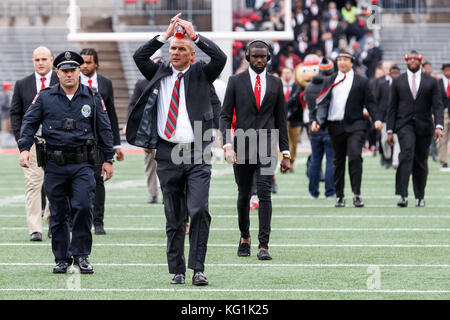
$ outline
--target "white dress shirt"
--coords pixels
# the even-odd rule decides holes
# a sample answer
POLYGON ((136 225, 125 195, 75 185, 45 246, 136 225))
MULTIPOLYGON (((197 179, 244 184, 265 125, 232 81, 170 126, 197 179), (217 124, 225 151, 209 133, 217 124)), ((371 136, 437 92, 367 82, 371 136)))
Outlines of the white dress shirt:
MULTIPOLYGON (((329 108, 328 113, 328 121, 340 121, 344 119, 345 113, 345 109, 347 101, 352 85, 354 77, 354 72, 352 68, 346 75, 346 77, 344 81, 332 89, 332 94, 329 108)), ((334 82, 335 84, 344 78, 344 73, 343 74, 340 70, 334 82)))
POLYGON ((38 93, 40 92, 42 84, 41 79, 43 77, 47 78, 46 79, 44 82, 46 88, 50 86, 50 84, 52 73, 54 71, 50 70, 46 75, 42 76, 35 72, 35 80, 37 92, 38 93))
POLYGON ((190 66, 185 69, 180 72, 172 67, 172 74, 161 79, 160 85, 160 90, 158 94, 157 110, 158 114, 158 135, 163 139, 175 143, 190 143, 194 142, 194 136, 193 131, 187 110, 185 92, 184 75, 180 82, 179 99, 178 113, 176 126, 174 135, 169 140, 164 133, 166 125, 173 90, 178 73, 181 72, 184 74, 189 70, 190 66))
MULTIPOLYGON (((419 90, 420 83, 421 79, 421 72, 422 72, 420 68, 419 69, 415 74, 416 92, 416 97, 419 90)), ((408 83, 412 94, 412 82, 413 72, 408 69, 407 70, 407 73, 408 83)))
MULTIPOLYGON (((260 76, 261 90, 260 102, 262 106, 262 103, 265 95, 266 89, 266 82, 267 84, 266 77, 266 70, 265 70, 258 75, 260 76)), ((255 90, 256 78, 258 74, 251 68, 249 66, 248 70, 250 77, 252 90, 254 91, 255 90)))
POLYGON ((89 80, 92 80, 92 87, 98 89, 98 85, 97 74, 96 71, 92 77, 89 77, 85 75, 82 73, 80 75, 80 79, 82 84, 88 86, 89 88, 89 80))

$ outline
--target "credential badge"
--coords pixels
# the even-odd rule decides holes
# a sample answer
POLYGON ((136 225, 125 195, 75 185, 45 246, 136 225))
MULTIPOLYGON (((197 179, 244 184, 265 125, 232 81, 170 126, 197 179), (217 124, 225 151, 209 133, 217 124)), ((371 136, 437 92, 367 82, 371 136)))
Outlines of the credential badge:
POLYGON ((88 105, 84 105, 83 107, 82 105, 81 111, 82 115, 86 118, 90 116, 91 112, 91 107, 88 105))

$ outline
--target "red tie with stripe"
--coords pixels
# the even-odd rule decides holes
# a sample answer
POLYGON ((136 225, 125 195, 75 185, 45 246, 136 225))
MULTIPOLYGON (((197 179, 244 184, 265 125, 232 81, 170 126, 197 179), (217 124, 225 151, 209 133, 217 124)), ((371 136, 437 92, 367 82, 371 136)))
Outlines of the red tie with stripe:
POLYGON ((286 103, 289 99, 290 95, 290 85, 287 85, 286 87, 285 98, 286 103))
POLYGON ((181 80, 183 76, 183 72, 179 72, 177 76, 173 90, 168 113, 165 130, 164 132, 165 136, 169 139, 175 134, 175 132, 177 121, 178 112, 179 104, 180 88, 181 80))
POLYGON ((256 80, 254 92, 255 96, 255 98, 258 110, 260 109, 260 105, 261 91, 261 86, 260 77, 261 76, 257 75, 256 80))
POLYGON ((41 77, 40 81, 41 79, 41 89, 40 90, 46 89, 44 88, 46 87, 45 84, 46 78, 45 77, 41 77))
POLYGON ((346 78, 346 74, 344 74, 344 77, 340 80, 339 81, 328 86, 317 96, 316 100, 316 104, 319 104, 328 94, 332 88, 338 85, 343 82, 346 78))

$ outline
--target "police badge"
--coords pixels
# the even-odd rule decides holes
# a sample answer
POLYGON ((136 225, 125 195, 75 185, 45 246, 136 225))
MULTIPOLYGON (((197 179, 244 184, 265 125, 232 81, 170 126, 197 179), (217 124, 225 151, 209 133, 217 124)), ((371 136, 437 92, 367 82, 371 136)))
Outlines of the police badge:
POLYGON ((83 105, 81 109, 81 111, 82 115, 86 118, 90 116, 91 112, 91 107, 88 105, 83 105))

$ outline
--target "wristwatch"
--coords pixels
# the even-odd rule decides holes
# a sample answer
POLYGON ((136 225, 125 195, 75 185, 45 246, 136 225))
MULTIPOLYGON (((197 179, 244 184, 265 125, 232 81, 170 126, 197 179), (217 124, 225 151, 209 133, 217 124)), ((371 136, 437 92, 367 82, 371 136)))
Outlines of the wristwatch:
POLYGON ((107 162, 111 164, 113 164, 115 162, 114 158, 109 159, 104 161, 107 162))
POLYGON ((291 159, 291 158, 290 154, 283 154, 283 158, 286 158, 291 159))

